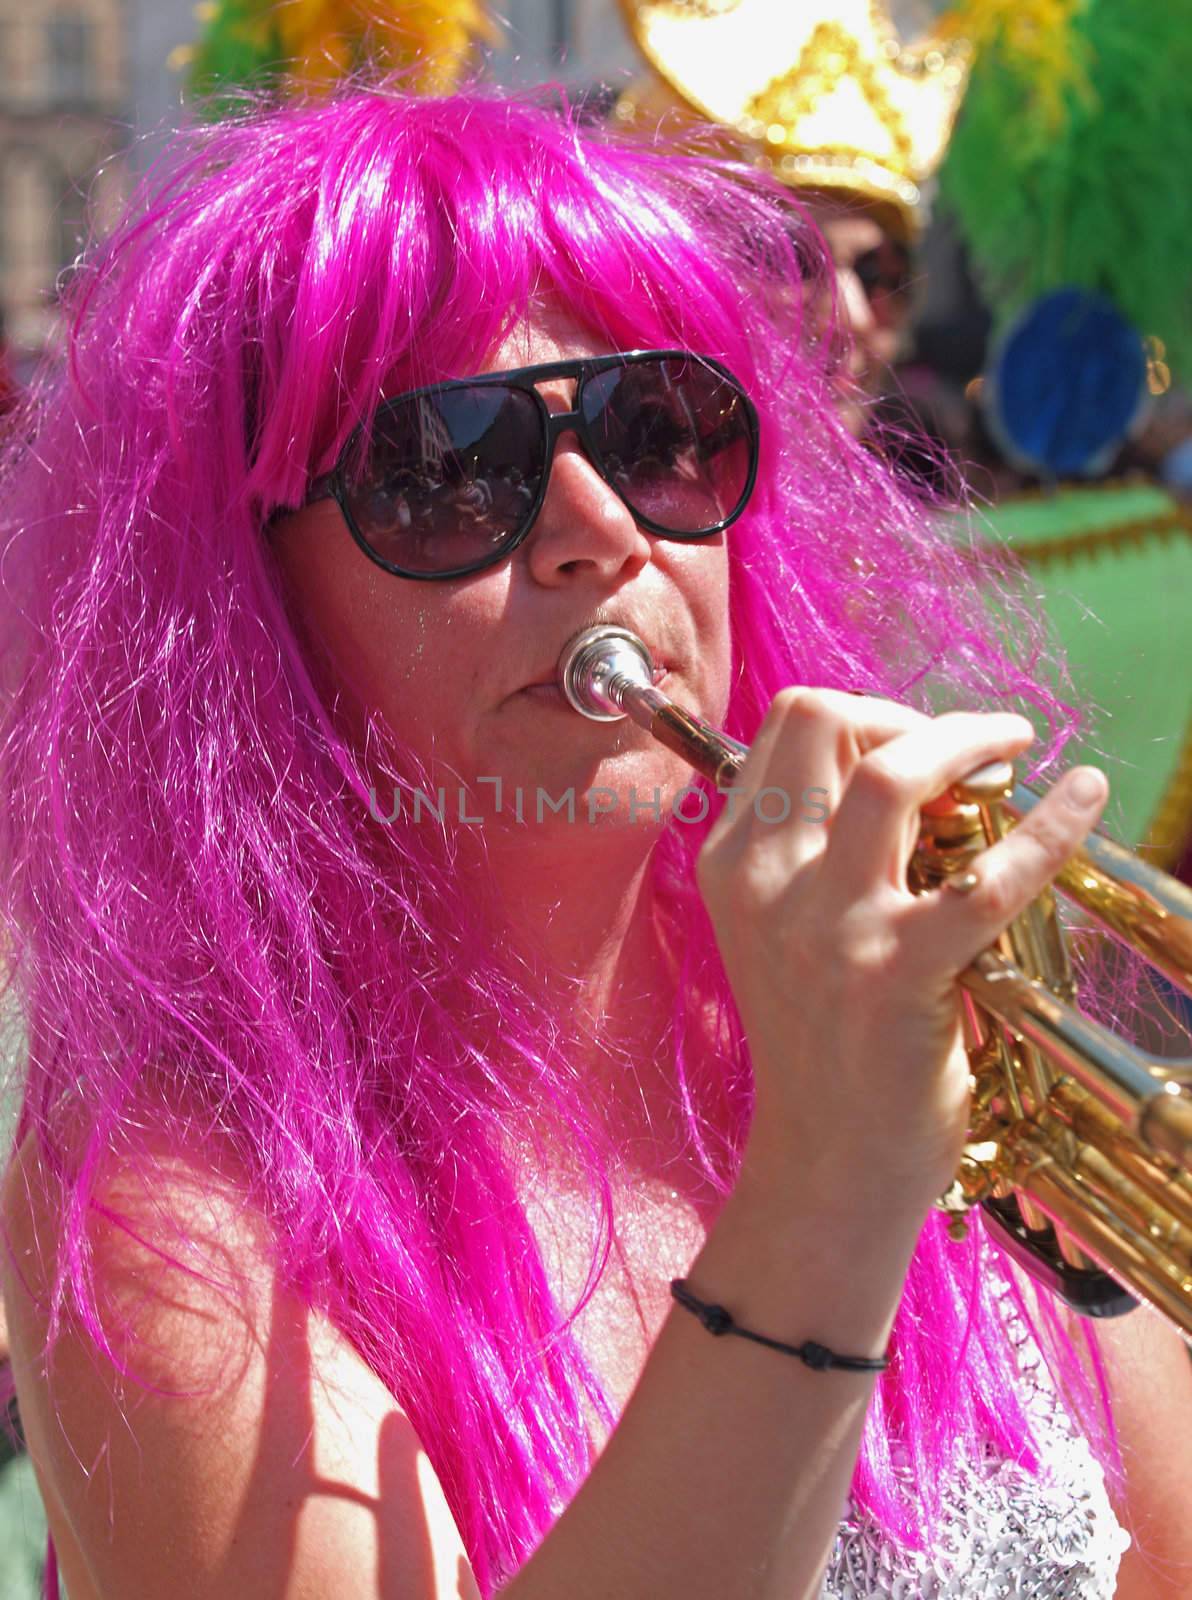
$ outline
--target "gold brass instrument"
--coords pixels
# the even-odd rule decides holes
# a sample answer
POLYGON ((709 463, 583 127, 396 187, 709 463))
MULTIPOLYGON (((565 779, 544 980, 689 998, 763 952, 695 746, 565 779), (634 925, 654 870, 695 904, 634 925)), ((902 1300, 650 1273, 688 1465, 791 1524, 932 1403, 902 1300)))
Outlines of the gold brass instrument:
MULTIPOLYGON (((1159 1309, 1187 1338, 1192 1338, 1192 1058, 1166 1061, 1137 1048, 1073 1007, 1075 987, 1050 889, 960 976, 974 1099, 969 1138, 956 1180, 937 1205, 952 1216, 952 1234, 963 1236, 968 1214, 976 1206, 1018 1262, 1085 1316, 1112 1316, 1133 1308, 1135 1295, 1159 1309)), ((586 630, 567 643, 559 662, 559 683, 573 708, 596 721, 630 717, 722 789, 734 782, 749 749, 684 709, 653 686, 653 665, 645 644, 627 629, 605 626, 586 630)), ((1103 837, 1093 833, 1054 884, 1116 938, 1134 948, 1184 992, 1192 995, 1192 892, 1103 837)), ((910 883, 920 893, 966 871, 973 856, 1001 836, 1040 799, 1015 781, 1009 763, 990 763, 925 810, 910 883)))

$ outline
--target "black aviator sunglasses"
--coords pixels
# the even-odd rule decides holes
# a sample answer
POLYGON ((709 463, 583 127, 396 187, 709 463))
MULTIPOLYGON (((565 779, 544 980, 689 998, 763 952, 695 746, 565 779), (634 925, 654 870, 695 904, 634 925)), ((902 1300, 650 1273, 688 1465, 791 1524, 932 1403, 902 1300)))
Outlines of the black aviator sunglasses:
POLYGON ((331 472, 315 481, 306 504, 334 497, 353 537, 366 555, 395 576, 426 580, 450 579, 474 573, 504 560, 527 537, 543 503, 557 440, 566 431, 576 432, 591 463, 647 532, 673 539, 699 539, 724 530, 743 513, 757 479, 759 435, 757 411, 736 377, 713 359, 674 350, 650 350, 568 360, 429 385, 381 402, 370 426, 354 430, 331 472), (534 385, 561 376, 577 380, 573 410, 553 413, 534 385))

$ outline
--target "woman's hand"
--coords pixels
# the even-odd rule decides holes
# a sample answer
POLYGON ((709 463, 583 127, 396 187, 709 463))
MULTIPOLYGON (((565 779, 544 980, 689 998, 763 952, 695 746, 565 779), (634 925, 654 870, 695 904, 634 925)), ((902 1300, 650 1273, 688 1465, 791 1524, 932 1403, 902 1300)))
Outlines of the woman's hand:
POLYGON ((702 848, 696 871, 752 1052, 757 1103, 745 1159, 823 1207, 909 1208, 921 1215, 954 1177, 966 1131, 970 1095, 968 1064, 961 1037, 956 977, 1042 891, 1096 823, 1107 797, 1106 779, 1093 768, 1073 768, 1013 832, 976 859, 978 886, 965 896, 946 889, 914 897, 905 878, 923 806, 986 761, 1017 757, 1035 738, 1029 721, 1008 713, 951 713, 932 718, 888 701, 825 690, 789 689, 777 695, 739 776, 737 790, 702 848), (802 820, 799 799, 810 787, 826 791, 827 822, 802 820), (782 809, 772 796, 752 804, 762 788, 791 796, 790 817, 779 823, 764 820, 782 809))

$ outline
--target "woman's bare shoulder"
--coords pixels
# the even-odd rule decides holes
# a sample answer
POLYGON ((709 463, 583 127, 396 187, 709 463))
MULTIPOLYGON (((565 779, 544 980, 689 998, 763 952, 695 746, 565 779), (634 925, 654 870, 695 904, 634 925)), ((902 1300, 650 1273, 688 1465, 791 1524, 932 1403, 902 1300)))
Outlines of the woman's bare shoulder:
MULTIPOLYGON (((253 1204, 248 1180, 236 1168, 229 1148, 200 1150, 158 1132, 144 1132, 118 1156, 107 1151, 97 1163, 79 1246, 91 1267, 105 1332, 116 1349, 160 1322, 167 1326, 176 1315, 200 1310, 247 1329, 267 1302, 272 1241, 262 1210, 253 1204)), ((50 1293, 66 1242, 61 1222, 72 1196, 44 1161, 31 1135, 14 1152, 0 1192, 0 1210, 13 1256, 3 1266, 32 1305, 50 1293)), ((78 1159, 78 1141, 67 1136, 61 1142, 67 1162, 78 1159)))
POLYGON ((414 1429, 388 1389, 339 1332, 280 1282, 271 1230, 229 1148, 196 1151, 155 1136, 137 1154, 145 1159, 105 1165, 85 1228, 105 1335, 116 1358, 136 1376, 123 1376, 69 1310, 63 1314, 48 1366, 42 1360, 52 1313, 48 1298, 59 1246, 62 1197, 28 1143, 17 1151, 6 1175, 0 1209, 9 1244, 0 1263, 22 1419, 71 1595, 213 1596, 261 1588, 319 1598, 345 1592, 435 1600, 476 1594, 459 1534, 414 1429))

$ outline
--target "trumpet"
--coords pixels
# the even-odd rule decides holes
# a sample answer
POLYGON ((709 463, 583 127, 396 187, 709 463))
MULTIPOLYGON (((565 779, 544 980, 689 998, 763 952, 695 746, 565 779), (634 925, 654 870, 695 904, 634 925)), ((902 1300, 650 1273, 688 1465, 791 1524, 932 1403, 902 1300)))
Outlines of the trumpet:
MULTIPOLYGON (((1166 1060, 1134 1046, 1076 1008, 1074 981, 1053 892, 1058 889, 1106 931, 1135 950, 1182 991, 1192 996, 1192 892, 1095 832, 1040 897, 958 978, 973 1100, 968 1137, 955 1181, 935 1204, 949 1216, 952 1237, 962 1238, 976 1209, 1016 1262, 1083 1316, 1118 1316, 1146 1300, 1192 1340, 1192 1059, 1166 1060)), ((722 790, 729 787, 744 763, 749 747, 716 729, 654 688, 653 663, 645 643, 624 627, 600 626, 580 632, 563 648, 558 667, 558 683, 575 710, 594 720, 632 719, 722 790)), ((910 889, 924 893, 967 871, 974 856, 1012 828, 1042 798, 1016 781, 1010 763, 993 762, 973 773, 925 811, 909 874, 910 889)))

